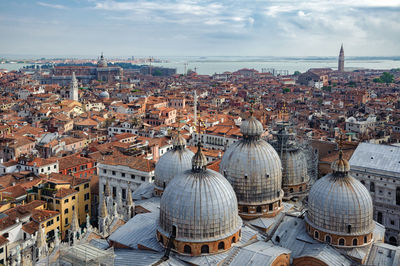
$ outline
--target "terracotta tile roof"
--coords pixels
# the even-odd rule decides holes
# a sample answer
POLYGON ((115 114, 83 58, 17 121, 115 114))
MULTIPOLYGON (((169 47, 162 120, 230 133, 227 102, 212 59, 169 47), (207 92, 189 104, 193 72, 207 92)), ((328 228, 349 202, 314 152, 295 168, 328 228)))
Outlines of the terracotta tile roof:
POLYGON ((213 162, 208 165, 207 164, 207 168, 213 170, 217 172, 219 172, 219 167, 221 160, 222 159, 219 159, 213 162))
POLYGON ((5 216, 4 218, 0 219, 0 230, 3 230, 15 224, 17 218, 21 219, 30 216, 34 209, 38 208, 37 207, 45 205, 45 201, 33 201, 33 202, 23 205, 17 206, 4 212, 5 216))
POLYGON ((35 221, 31 221, 27 223, 22 226, 22 230, 23 230, 27 233, 31 235, 32 235, 37 231, 39 227, 39 223, 38 223, 35 221))
POLYGON ((9 198, 7 197, 14 198, 14 199, 25 195, 26 195, 26 192, 24 188, 20 185, 14 185, 16 186, 11 186, 7 187, 4 189, 0 190, 0 193, 2 193, 2 197, 5 198, 9 198))
POLYGON ((154 161, 152 161, 139 157, 128 156, 121 154, 112 154, 114 155, 103 156, 105 157, 100 160, 99 159, 99 163, 111 165, 121 165, 130 167, 131 169, 135 169, 144 172, 149 172, 154 171, 155 167, 155 165, 154 161))
POLYGON ((91 162, 94 162, 94 160, 89 158, 83 157, 82 157, 79 155, 74 154, 72 155, 59 158, 58 157, 59 165, 59 169, 60 171, 78 166, 82 164, 87 164, 91 162))
POLYGON ((75 189, 63 188, 62 188, 58 190, 57 191, 55 195, 56 198, 63 198, 73 194, 78 193, 75 189))
POLYGON ((32 216, 31 216, 33 220, 39 223, 40 223, 58 215, 59 215, 59 212, 55 211, 47 210, 34 209, 32 212, 32 216))
POLYGON ((69 175, 65 175, 57 173, 52 173, 48 176, 50 177, 49 181, 52 182, 62 184, 62 183, 66 183, 71 184, 72 187, 89 182, 91 180, 87 178, 80 178, 69 175))
POLYGON ((75 125, 80 126, 97 126, 98 124, 99 123, 91 119, 85 119, 77 122, 75 122, 75 125))
POLYGON ((34 166, 39 167, 51 164, 52 164, 57 161, 56 160, 55 158, 51 158, 47 159, 36 157, 38 158, 35 158, 31 161, 27 162, 26 165, 30 166, 34 166))

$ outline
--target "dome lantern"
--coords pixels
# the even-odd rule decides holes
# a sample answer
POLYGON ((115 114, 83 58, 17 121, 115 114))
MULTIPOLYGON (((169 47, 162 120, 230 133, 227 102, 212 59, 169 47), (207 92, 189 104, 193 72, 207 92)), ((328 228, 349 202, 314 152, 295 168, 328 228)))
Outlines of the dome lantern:
POLYGON ((195 172, 200 172, 206 170, 207 160, 201 149, 201 145, 199 141, 197 152, 193 157, 192 160, 192 171, 195 172))

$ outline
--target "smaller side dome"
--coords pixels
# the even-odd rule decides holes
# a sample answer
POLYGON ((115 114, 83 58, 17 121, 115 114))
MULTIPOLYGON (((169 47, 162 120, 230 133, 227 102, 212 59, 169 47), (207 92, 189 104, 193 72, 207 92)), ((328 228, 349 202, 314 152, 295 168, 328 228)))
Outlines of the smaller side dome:
POLYGON ((100 93, 99 96, 100 99, 106 99, 110 98, 110 96, 108 92, 106 91, 104 91, 100 93))

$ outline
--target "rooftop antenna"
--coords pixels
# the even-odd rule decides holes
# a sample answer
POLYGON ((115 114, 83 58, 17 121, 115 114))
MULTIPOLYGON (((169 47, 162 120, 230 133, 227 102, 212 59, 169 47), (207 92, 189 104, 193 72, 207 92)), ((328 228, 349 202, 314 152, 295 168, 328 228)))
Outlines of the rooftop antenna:
POLYGON ((151 57, 149 57, 149 64, 150 62, 149 67, 149 74, 152 75, 152 63, 151 65, 153 58, 151 57))
POLYGON ((198 91, 194 90, 194 124, 196 128, 197 125, 197 92, 198 91))

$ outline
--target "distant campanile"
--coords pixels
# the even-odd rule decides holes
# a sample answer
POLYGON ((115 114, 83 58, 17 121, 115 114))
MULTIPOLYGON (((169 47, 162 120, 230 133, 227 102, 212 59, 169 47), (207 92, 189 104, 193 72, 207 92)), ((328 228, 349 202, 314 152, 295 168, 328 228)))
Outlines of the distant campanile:
POLYGON ((338 71, 340 72, 344 72, 344 54, 343 45, 342 43, 339 55, 338 64, 338 71))
POLYGON ((70 88, 70 99, 75 101, 79 101, 78 86, 78 82, 75 75, 75 72, 72 73, 72 78, 70 88))

